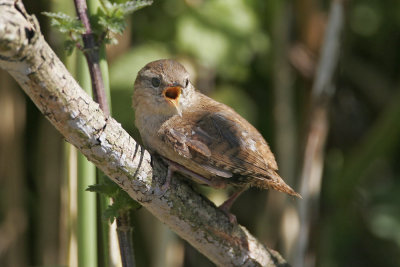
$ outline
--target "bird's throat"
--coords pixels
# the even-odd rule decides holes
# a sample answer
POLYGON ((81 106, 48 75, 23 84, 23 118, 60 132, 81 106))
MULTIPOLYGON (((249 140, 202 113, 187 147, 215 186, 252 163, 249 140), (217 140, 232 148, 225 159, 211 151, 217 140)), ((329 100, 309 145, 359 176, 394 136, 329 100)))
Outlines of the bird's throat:
POLYGON ((166 87, 168 88, 164 89, 163 94, 165 98, 171 101, 177 101, 179 98, 181 94, 181 87, 166 87))
POLYGON ((163 90, 163 95, 165 99, 169 104, 173 106, 179 116, 182 116, 182 111, 179 103, 180 95, 181 97, 182 88, 178 86, 174 86, 176 87, 168 87, 163 90))

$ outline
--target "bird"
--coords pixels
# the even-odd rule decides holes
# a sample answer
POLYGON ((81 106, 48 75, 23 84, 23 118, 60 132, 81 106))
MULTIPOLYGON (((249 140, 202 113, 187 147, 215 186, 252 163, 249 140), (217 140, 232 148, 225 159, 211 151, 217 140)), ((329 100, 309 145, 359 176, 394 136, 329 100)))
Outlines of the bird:
POLYGON ((134 85, 132 104, 135 111, 135 125, 139 131, 144 146, 151 154, 160 156, 168 164, 168 171, 163 188, 167 190, 173 173, 178 172, 198 183, 216 188, 224 188, 229 185, 239 189, 219 207, 227 213, 238 196, 249 187, 257 187, 263 189, 271 188, 290 195, 301 198, 277 173, 278 167, 273 154, 265 140, 255 127, 228 106, 218 102, 196 90, 191 81, 189 73, 179 62, 171 59, 162 59, 148 63, 138 72, 134 85))

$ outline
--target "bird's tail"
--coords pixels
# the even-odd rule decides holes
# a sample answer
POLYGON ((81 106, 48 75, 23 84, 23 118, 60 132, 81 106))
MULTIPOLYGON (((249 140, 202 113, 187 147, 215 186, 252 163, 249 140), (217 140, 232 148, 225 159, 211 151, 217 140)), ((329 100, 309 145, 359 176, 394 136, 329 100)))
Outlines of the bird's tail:
POLYGON ((267 177, 258 178, 256 182, 255 181, 255 186, 265 189, 273 188, 274 189, 281 192, 289 194, 295 196, 299 198, 302 198, 300 194, 295 191, 288 185, 285 182, 276 172, 272 170, 268 170, 268 174, 267 177))

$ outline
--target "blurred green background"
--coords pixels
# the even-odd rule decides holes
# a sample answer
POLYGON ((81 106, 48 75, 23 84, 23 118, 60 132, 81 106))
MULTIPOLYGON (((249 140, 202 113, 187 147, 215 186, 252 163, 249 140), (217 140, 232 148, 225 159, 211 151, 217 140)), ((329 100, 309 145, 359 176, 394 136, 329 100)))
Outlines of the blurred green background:
MULTIPOLYGON (((128 18, 128 27, 117 46, 108 47, 113 115, 135 139, 140 139, 134 125, 131 97, 137 71, 150 61, 162 58, 174 58, 181 62, 192 75, 192 81, 200 91, 231 106, 258 128, 269 143, 276 156, 282 177, 295 189, 299 188, 312 97, 311 91, 331 1, 303 0, 290 1, 234 0, 178 0, 154 1, 153 5, 137 12, 128 18)), ((354 0, 345 2, 345 17, 339 63, 334 79, 335 90, 329 105, 329 130, 324 155, 324 167, 321 186, 310 216, 310 240, 306 255, 306 266, 400 266, 400 1, 354 0)), ((65 177, 64 140, 44 118, 7 73, 0 71, 0 246, 0 266, 67 266, 71 256, 68 233, 70 227, 66 213, 69 187, 65 177)), ((232 210, 239 222, 270 248, 278 251, 294 266, 296 239, 299 226, 297 206, 299 200, 274 192, 250 189, 236 202, 232 210)), ((134 213, 134 237, 137 266, 214 266, 209 261, 161 224, 143 208, 134 213)), ((49 26, 49 20, 40 13, 46 11, 62 11, 75 16, 72 1, 23 1, 29 13, 36 14, 46 39, 61 58, 68 62, 63 49, 63 37, 49 26)), ((218 204, 227 196, 226 192, 199 189, 218 204)))

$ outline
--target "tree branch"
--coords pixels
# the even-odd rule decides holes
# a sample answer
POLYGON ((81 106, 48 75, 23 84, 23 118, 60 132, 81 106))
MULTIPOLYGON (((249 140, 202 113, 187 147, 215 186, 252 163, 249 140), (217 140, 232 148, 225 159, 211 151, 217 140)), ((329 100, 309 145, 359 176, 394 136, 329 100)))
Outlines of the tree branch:
POLYGON ((45 116, 71 144, 75 146, 91 161, 114 181, 134 199, 139 202, 161 221, 219 266, 287 266, 286 262, 278 253, 263 246, 242 226, 230 223, 228 218, 208 200, 197 194, 186 184, 177 179, 173 179, 170 189, 162 196, 160 186, 166 173, 165 167, 154 160, 152 169, 150 155, 140 147, 114 119, 105 115, 99 107, 80 87, 45 41, 40 31, 36 18, 27 14, 21 2, 13 0, 0 0, 0 67, 8 71, 45 116))

